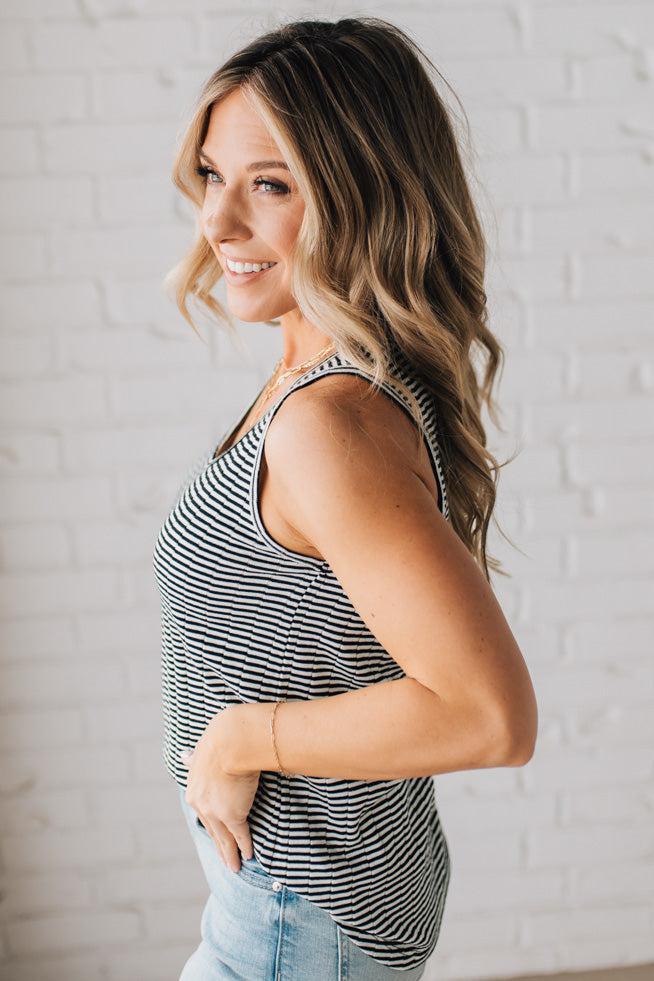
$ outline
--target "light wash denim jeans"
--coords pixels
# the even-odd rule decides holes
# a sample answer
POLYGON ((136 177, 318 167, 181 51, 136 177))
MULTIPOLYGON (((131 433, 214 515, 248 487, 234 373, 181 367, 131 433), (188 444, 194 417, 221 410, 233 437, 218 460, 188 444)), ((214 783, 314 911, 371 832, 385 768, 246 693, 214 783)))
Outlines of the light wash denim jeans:
POLYGON ((179 981, 419 981, 426 969, 426 963, 404 972, 382 964, 363 951, 346 936, 329 914, 269 875, 255 858, 242 860, 238 874, 227 868, 219 854, 215 842, 203 826, 197 814, 185 801, 185 790, 180 787, 181 805, 210 890, 202 915, 200 927, 201 941, 184 966, 179 981))

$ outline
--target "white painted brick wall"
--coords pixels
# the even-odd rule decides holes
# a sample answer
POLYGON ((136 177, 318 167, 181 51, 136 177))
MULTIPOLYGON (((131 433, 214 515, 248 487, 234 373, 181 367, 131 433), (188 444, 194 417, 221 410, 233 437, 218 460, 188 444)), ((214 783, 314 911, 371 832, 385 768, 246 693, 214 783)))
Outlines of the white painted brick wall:
MULTIPOLYGON (((169 176, 176 139, 202 81, 238 43, 269 25, 274 8, 195 0, 4 0, 0 6, 0 194, 2 418, 0 468, 3 507, 0 527, 2 656, 0 965, 9 981, 174 981, 197 939, 206 886, 161 758, 157 595, 150 561, 153 542, 181 476, 193 458, 234 421, 280 351, 279 335, 258 325, 242 329, 245 357, 205 324, 198 340, 162 293, 161 277, 182 254, 193 228, 169 176)), ((425 0, 376 11, 412 31, 461 96, 472 127, 480 202, 489 237, 488 287, 493 324, 509 355, 499 393, 507 432, 490 434, 500 460, 519 447, 521 455, 500 474, 498 519, 524 555, 493 532, 490 547, 513 577, 495 580, 496 591, 529 665, 539 698, 540 730, 536 754, 527 767, 442 775, 435 784, 453 861, 453 875, 439 945, 425 979, 502 977, 654 961, 653 687, 654 530, 654 195, 654 7, 648 2, 425 0)), ((290 3, 285 15, 337 17, 355 8, 290 3)))

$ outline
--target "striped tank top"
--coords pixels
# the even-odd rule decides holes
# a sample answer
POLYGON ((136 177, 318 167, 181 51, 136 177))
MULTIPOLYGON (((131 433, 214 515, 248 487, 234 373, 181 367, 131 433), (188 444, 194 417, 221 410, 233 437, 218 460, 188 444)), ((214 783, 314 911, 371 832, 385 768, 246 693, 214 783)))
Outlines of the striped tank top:
MULTIPOLYGON (((180 787, 186 788, 187 770, 179 760, 180 750, 193 748, 213 716, 230 704, 319 698, 406 676, 361 619, 326 561, 289 550, 270 536, 260 517, 258 477, 267 428, 283 401, 298 389, 331 374, 350 373, 372 378, 340 354, 333 354, 298 377, 245 434, 215 459, 212 447, 189 472, 159 532, 152 557, 161 603, 162 662, 161 675, 164 727, 163 758, 166 769, 180 787)), ((407 970, 423 963, 436 948, 450 876, 449 852, 437 811, 433 776, 369 781, 263 771, 248 819, 255 857, 270 875, 329 913, 345 934, 366 953, 388 967, 407 970)), ((440 490, 443 516, 450 519, 437 433, 436 410, 432 396, 416 378, 408 362, 400 355, 392 361, 393 378, 400 378, 416 396, 425 419, 430 459, 440 490)), ((391 380, 382 390, 409 413, 407 397, 391 380)))

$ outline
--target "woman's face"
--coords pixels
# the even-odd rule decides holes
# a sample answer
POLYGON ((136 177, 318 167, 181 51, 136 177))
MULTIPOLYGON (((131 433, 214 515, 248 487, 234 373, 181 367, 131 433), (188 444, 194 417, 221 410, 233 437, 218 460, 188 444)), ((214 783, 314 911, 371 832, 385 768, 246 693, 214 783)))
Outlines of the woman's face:
POLYGON ((212 108, 209 124, 200 155, 200 162, 206 186, 202 214, 203 231, 224 271, 229 306, 233 314, 243 322, 261 322, 279 318, 297 307, 289 288, 289 257, 303 217, 304 203, 279 151, 259 117, 237 89, 212 108), (256 263, 273 262, 275 266, 257 273, 231 273, 227 267, 227 257, 239 261, 256 263))

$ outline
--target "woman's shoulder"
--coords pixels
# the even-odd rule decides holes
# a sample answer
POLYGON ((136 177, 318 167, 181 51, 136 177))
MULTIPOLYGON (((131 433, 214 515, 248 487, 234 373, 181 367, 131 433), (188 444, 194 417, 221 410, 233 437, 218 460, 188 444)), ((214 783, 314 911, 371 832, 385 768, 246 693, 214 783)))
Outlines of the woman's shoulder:
POLYGON ((288 395, 270 423, 267 442, 273 453, 279 446, 279 453, 305 452, 309 444, 315 444, 318 449, 327 450, 332 446, 367 453, 371 442, 381 454, 382 462, 399 454, 398 464, 403 465, 414 463, 416 459, 415 425, 402 408, 383 391, 374 390, 369 377, 345 365, 341 370, 335 369, 316 378, 311 384, 301 387, 288 395))
POLYGON ((348 561, 369 552, 375 538, 389 544, 399 538, 417 536, 421 527, 437 525, 438 489, 421 453, 426 453, 424 440, 416 440, 417 428, 409 413, 385 392, 372 391, 371 397, 360 397, 370 391, 369 381, 354 373, 343 377, 339 373, 323 376, 310 385, 301 386, 286 399, 270 423, 263 447, 267 470, 268 503, 276 518, 292 528, 295 539, 315 550, 330 565, 343 569, 348 561))

